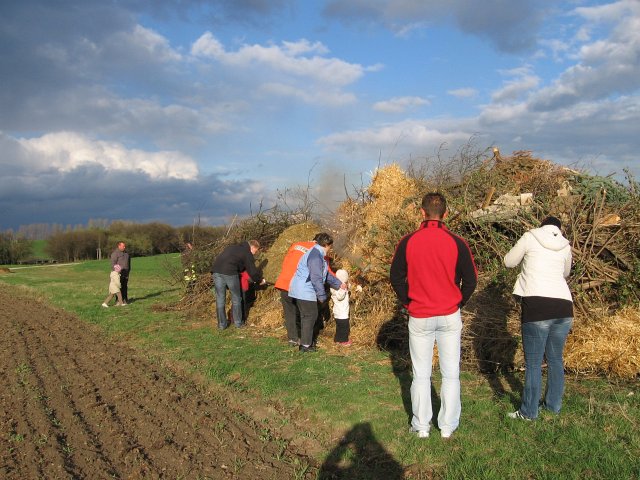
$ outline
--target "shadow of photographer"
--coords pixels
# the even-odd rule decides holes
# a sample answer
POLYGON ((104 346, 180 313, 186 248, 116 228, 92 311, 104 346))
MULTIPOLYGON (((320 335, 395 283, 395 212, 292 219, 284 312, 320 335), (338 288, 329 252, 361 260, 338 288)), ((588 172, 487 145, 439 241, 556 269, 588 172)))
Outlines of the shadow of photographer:
POLYGON ((400 480, 404 478, 403 468, 385 449, 375 438, 370 423, 366 422, 354 425, 344 436, 329 454, 323 463, 317 476, 319 480, 343 479, 364 480, 383 478, 387 480, 400 480))

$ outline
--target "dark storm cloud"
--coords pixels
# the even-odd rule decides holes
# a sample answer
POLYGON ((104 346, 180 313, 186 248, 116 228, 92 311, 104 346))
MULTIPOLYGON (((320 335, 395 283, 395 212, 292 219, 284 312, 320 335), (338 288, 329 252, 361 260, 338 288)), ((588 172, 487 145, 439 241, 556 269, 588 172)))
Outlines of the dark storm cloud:
POLYGON ((82 165, 68 172, 47 172, 34 177, 4 175, 0 180, 0 209, 3 213, 0 225, 0 230, 36 223, 83 224, 94 218, 119 219, 141 222, 159 221, 177 226, 192 224, 195 217, 199 217, 209 224, 222 224, 237 214, 241 216, 248 214, 251 206, 264 201, 267 205, 271 200, 268 193, 260 184, 250 181, 229 181, 211 175, 192 180, 169 179, 153 180, 141 172, 110 171, 99 165, 82 165))
POLYGON ((434 24, 452 19, 463 32, 487 38, 499 50, 512 53, 530 50, 535 47, 538 30, 543 19, 545 6, 549 5, 548 0, 523 0, 515 2, 506 0, 487 0, 483 2, 471 2, 467 0, 438 0, 434 1, 410 0, 399 2, 388 0, 373 2, 362 0, 329 0, 323 12, 329 17, 351 23, 366 22, 379 23, 396 32, 400 32, 423 25, 434 24))

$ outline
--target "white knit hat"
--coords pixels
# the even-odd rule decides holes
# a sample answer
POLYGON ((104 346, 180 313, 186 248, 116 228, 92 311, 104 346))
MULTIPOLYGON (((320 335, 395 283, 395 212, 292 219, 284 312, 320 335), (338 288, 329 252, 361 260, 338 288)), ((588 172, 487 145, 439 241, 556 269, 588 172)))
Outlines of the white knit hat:
POLYGON ((343 269, 340 269, 336 271, 336 277, 344 283, 347 283, 349 279, 349 275, 347 271, 343 269))

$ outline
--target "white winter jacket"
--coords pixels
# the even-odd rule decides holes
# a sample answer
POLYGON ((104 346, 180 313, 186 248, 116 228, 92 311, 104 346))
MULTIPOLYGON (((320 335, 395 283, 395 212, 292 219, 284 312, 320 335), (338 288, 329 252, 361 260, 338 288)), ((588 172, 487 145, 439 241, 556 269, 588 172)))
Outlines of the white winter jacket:
POLYGON ((521 264, 521 270, 518 276, 514 287, 513 294, 524 297, 533 296, 538 296, 550 298, 558 298, 572 301, 571 293, 565 279, 569 276, 572 260, 570 243, 562 234, 559 228, 553 225, 547 225, 529 231, 524 234, 507 254, 504 259, 505 267, 513 268, 521 264))

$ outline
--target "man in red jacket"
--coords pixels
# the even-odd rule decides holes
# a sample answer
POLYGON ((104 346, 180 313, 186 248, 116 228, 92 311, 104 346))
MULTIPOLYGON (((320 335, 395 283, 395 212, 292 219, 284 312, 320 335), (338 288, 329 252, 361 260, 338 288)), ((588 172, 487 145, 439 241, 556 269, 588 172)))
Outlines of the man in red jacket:
POLYGON ((438 424, 443 438, 449 438, 459 424, 461 410, 459 373, 462 323, 460 309, 469 299, 477 284, 477 273, 472 254, 466 241, 450 232, 443 222, 447 214, 446 201, 443 195, 436 193, 428 193, 423 197, 421 212, 424 220, 418 230, 402 238, 395 251, 390 270, 390 281, 399 301, 407 308, 409 315, 409 344, 413 373, 413 379, 411 387, 412 417, 410 430, 420 438, 428 438, 433 411, 431 401, 431 381, 433 346, 437 342, 442 382, 440 395, 441 407, 438 416, 438 424))

